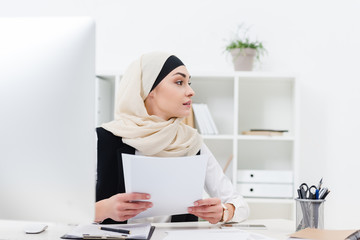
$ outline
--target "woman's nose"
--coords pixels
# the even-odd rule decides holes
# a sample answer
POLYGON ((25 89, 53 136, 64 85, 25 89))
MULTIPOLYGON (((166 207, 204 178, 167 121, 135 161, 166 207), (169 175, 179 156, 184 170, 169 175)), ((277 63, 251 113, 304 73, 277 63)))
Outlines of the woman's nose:
POLYGON ((188 85, 186 95, 190 97, 194 96, 195 94, 194 90, 188 85))

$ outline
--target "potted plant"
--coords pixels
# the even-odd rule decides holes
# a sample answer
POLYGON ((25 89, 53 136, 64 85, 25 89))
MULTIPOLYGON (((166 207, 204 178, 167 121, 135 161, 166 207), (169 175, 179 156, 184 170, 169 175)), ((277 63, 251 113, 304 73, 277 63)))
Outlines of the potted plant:
POLYGON ((261 41, 251 41, 247 35, 248 29, 242 34, 240 32, 242 26, 240 26, 235 36, 226 47, 226 51, 231 53, 235 71, 251 71, 253 68, 254 59, 260 60, 260 56, 262 56, 266 51, 261 41))

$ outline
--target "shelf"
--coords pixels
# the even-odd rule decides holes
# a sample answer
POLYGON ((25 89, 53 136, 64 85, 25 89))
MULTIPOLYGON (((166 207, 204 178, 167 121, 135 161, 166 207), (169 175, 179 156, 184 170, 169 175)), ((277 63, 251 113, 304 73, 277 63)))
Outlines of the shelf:
POLYGON ((110 75, 112 74, 107 75, 103 74, 105 75, 96 75, 97 78, 106 80, 110 80, 115 81, 116 77, 115 75, 110 75))
POLYGON ((123 74, 121 73, 123 72, 109 69, 106 70, 104 69, 96 72, 96 76, 120 76, 123 74))
POLYGON ((275 141, 294 141, 294 137, 292 136, 268 136, 250 135, 238 135, 237 138, 239 140, 258 140, 275 141))
POLYGON ((294 199, 271 198, 256 198, 244 197, 248 203, 269 203, 286 204, 294 204, 294 199))
MULTIPOLYGON (((294 141, 294 137, 292 136, 262 136, 244 135, 238 135, 236 138, 239 140, 245 140, 256 141, 260 140, 269 141, 294 141)), ((219 134, 221 135, 202 135, 203 139, 212 139, 217 140, 215 139, 224 140, 230 140, 234 139, 234 136, 229 134, 224 134, 226 135, 219 134)))
POLYGON ((206 139, 213 140, 211 139, 218 140, 216 139, 223 140, 232 140, 234 138, 233 135, 202 135, 203 140, 204 139, 206 139))

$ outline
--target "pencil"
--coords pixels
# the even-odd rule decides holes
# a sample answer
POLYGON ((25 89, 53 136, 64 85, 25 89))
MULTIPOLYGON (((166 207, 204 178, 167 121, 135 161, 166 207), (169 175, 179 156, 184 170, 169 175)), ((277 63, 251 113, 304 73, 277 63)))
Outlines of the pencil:
POLYGON ((100 227, 101 230, 116 232, 120 233, 129 234, 130 234, 130 231, 128 230, 116 228, 100 227))

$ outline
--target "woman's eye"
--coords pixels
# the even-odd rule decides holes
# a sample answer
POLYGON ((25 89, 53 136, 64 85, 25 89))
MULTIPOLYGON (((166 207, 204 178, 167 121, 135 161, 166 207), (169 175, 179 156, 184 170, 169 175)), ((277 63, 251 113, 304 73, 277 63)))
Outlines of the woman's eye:
POLYGON ((179 80, 180 81, 176 81, 177 86, 178 85, 182 85, 183 83, 183 81, 179 80))
POLYGON ((191 82, 188 82, 188 85, 191 86, 191 82))

